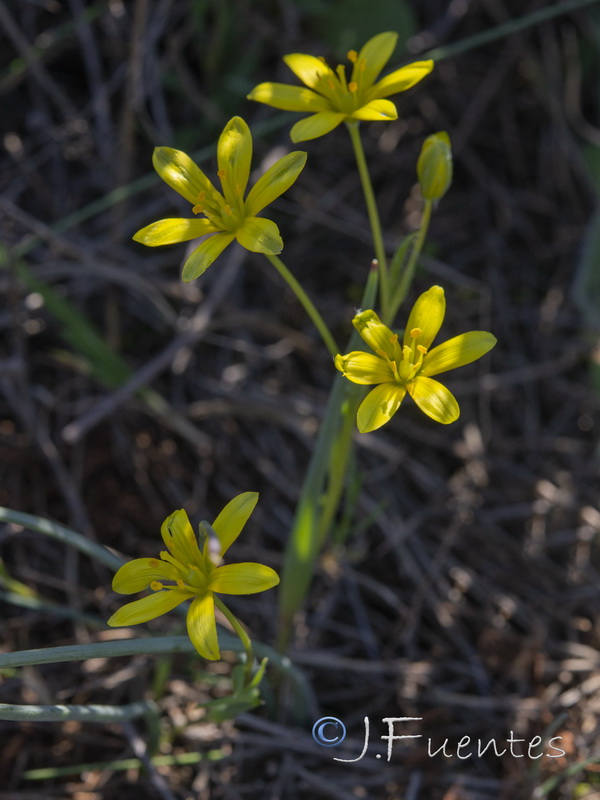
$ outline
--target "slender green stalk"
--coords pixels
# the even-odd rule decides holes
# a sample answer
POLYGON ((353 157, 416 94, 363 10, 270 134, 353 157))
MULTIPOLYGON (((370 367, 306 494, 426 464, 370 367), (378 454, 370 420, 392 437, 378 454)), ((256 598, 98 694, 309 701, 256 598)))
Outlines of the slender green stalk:
POLYGON ((238 619, 218 597, 214 595, 214 601, 216 606, 224 615, 230 623, 238 636, 246 653, 246 662, 244 667, 245 685, 251 682, 254 658, 253 653, 252 642, 244 628, 238 619))
MULTIPOLYGON (((144 768, 144 762, 139 758, 129 758, 100 762, 91 762, 58 767, 35 768, 22 773, 22 778, 26 780, 49 780, 71 775, 79 775, 83 772, 102 771, 110 770, 112 772, 144 768)), ((171 766, 194 765, 205 762, 219 761, 225 758, 225 753, 221 748, 202 752, 192 752, 153 756, 148 759, 151 765, 155 767, 162 766, 171 766)))
POLYGON ((352 438, 355 427, 356 412, 360 401, 365 391, 358 386, 349 389, 349 394, 341 408, 342 425, 336 438, 333 442, 330 454, 329 479, 320 518, 317 539, 319 548, 323 547, 327 535, 330 530, 340 503, 346 480, 348 465, 352 448, 352 438))
POLYGON ((340 351, 329 329, 320 314, 307 294, 292 273, 278 257, 274 255, 266 255, 266 258, 271 262, 278 272, 294 293, 302 305, 320 334, 324 342, 332 357, 335 357, 340 351))
POLYGON ((379 263, 380 287, 380 301, 382 314, 385 314, 389 297, 388 269, 384 243, 379 214, 359 130, 359 123, 355 121, 350 121, 346 123, 350 135, 367 209, 372 235, 375 255, 379 263))
POLYGON ((106 548, 84 537, 80 534, 62 525, 36 516, 6 508, 0 506, 0 522, 12 523, 49 536, 74 548, 103 564, 112 570, 117 570, 125 561, 106 548))
MULTIPOLYGON (((61 646, 19 651, 8 653, 0 653, 0 670, 34 665, 101 658, 147 655, 162 655, 172 653, 183 653, 197 656, 197 652, 188 636, 162 636, 154 638, 126 639, 77 645, 61 646)), ((317 708, 316 701, 310 686, 300 671, 296 669, 288 657, 282 655, 265 645, 255 642, 254 649, 259 658, 268 658, 270 665, 280 672, 291 684, 298 707, 313 713, 317 708)), ((219 631, 221 649, 239 652, 244 649, 238 638, 225 631, 219 631)))
POLYGON ((24 705, 0 704, 0 719, 14 721, 41 722, 59 722, 67 720, 77 720, 96 723, 107 723, 124 722, 142 716, 160 713, 155 703, 149 701, 117 706, 93 705, 24 705))
POLYGON ((410 288, 421 251, 426 238, 430 222, 432 210, 432 201, 426 199, 425 203, 420 227, 415 240, 408 260, 400 276, 399 282, 388 308, 388 315, 382 315, 384 323, 388 325, 392 324, 398 309, 404 300, 410 288))
MULTIPOLYGON (((326 535, 327 531, 323 529, 321 521, 328 490, 328 477, 331 486, 330 463, 330 454, 335 442, 340 450, 346 449, 339 431, 344 428, 344 437, 351 439, 354 426, 344 426, 342 411, 347 401, 361 389, 338 374, 334 381, 318 436, 304 480, 283 562, 279 596, 280 614, 278 648, 279 652, 286 652, 290 642, 294 616, 303 604, 310 584, 319 550, 319 543, 326 535)), ((378 270, 372 267, 368 276, 361 304, 365 309, 373 306, 377 294, 378 270)), ((348 345, 349 350, 361 346, 361 339, 355 330, 348 345)), ((328 516, 332 519, 338 506, 327 509, 328 516)))
POLYGON ((514 34, 520 31, 570 12, 598 2, 600 0, 566 0, 566 2, 554 3, 523 16, 512 19, 493 28, 485 30, 454 43, 428 51, 419 57, 440 61, 471 50, 482 45, 514 34))

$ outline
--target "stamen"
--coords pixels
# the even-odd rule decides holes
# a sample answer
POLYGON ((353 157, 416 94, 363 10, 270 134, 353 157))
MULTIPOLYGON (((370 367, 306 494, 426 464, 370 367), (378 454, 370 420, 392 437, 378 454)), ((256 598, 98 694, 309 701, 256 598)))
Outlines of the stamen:
POLYGON ((172 565, 181 572, 185 571, 183 565, 174 557, 166 551, 161 551, 160 556, 162 560, 172 565))
POLYGON ((329 78, 327 82, 330 89, 333 90, 335 89, 335 85, 333 79, 329 78))
POLYGON ((344 92, 348 90, 346 78, 345 69, 344 65, 337 65, 336 71, 339 81, 344 92))
POLYGON ((353 50, 349 50, 351 51, 348 51, 347 56, 348 60, 352 63, 354 63, 357 61, 358 55, 357 51, 353 50))
POLYGON ((394 344, 394 343, 398 341, 398 334, 393 334, 389 339, 390 343, 394 344))
POLYGON ((367 63, 365 58, 362 58, 359 64, 359 70, 362 72, 364 72, 366 68, 367 63))
POLYGON ((198 214, 203 212, 203 208, 202 205, 198 204, 194 206, 193 205, 192 211, 194 214, 198 214))
POLYGON ((322 63, 326 64, 326 60, 324 56, 318 56, 318 61, 319 59, 322 63))
POLYGON ((427 348, 422 345, 417 345, 417 349, 421 354, 425 355, 427 352, 427 348))
POLYGON ((404 345, 402 351, 403 349, 403 357, 408 360, 412 355, 413 352, 411 347, 408 345, 404 345))
POLYGON ((420 328, 416 327, 417 328, 413 328, 410 332, 410 337, 414 339, 418 338, 421 335, 422 331, 420 328))
POLYGON ((152 581, 150 585, 150 588, 154 591, 158 591, 163 589, 164 588, 162 583, 158 581, 152 581))
POLYGON ((159 560, 154 558, 150 558, 149 560, 148 558, 148 566, 152 568, 155 568, 160 567, 160 562, 159 560))
POLYGON ((356 93, 358 89, 358 85, 356 82, 352 81, 348 84, 348 88, 351 93, 356 93))
POLYGON ((217 176, 222 180, 225 176, 226 175, 226 171, 223 169, 219 169, 217 172, 217 176))
POLYGON ((182 579, 180 578, 179 577, 176 581, 177 586, 181 589, 185 589, 185 585, 182 579))
POLYGON ((231 209, 230 205, 226 204, 224 209, 226 214, 229 216, 233 216, 233 213, 231 209))

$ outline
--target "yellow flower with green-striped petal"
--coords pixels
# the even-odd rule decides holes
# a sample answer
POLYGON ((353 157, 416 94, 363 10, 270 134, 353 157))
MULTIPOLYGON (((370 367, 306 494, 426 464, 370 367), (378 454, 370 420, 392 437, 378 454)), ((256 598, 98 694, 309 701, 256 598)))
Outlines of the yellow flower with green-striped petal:
POLYGON ((445 313, 445 291, 439 286, 433 286, 419 297, 412 308, 401 345, 398 336, 382 323, 374 310, 359 311, 352 322, 362 338, 374 350, 375 355, 360 351, 335 356, 335 366, 352 382, 365 385, 378 384, 365 398, 359 407, 357 415, 357 425, 360 432, 369 432, 381 427, 396 413, 407 391, 423 412, 438 422, 445 424, 455 421, 461 413, 456 399, 445 386, 431 377, 477 360, 495 346, 497 340, 490 332, 473 331, 462 334, 430 349, 443 321, 445 313))
POLYGON ((204 658, 214 660, 220 657, 215 620, 214 593, 237 595, 258 593, 279 584, 279 578, 273 569, 262 564, 251 562, 218 566, 222 556, 237 538, 257 503, 258 493, 247 492, 237 496, 227 504, 211 526, 201 522, 200 530, 203 541, 201 550, 185 510, 177 510, 166 519, 161 528, 161 534, 167 550, 160 552, 160 558, 141 558, 130 561, 118 570, 113 580, 113 590, 122 594, 130 594, 150 588, 153 594, 122 606, 107 622, 112 626, 129 626, 149 621, 173 609, 186 600, 192 600, 187 616, 187 631, 194 646, 204 658))
POLYGON ((316 138, 326 134, 346 120, 371 120, 388 121, 398 118, 395 104, 385 98, 408 89, 423 79, 433 68, 433 60, 413 62, 378 80, 379 74, 389 60, 396 46, 398 34, 393 32, 385 32, 372 37, 358 52, 350 50, 347 57, 352 64, 351 79, 347 80, 345 65, 339 65, 334 72, 323 60, 311 55, 294 53, 284 56, 285 63, 306 87, 267 82, 256 86, 247 97, 282 110, 305 112, 313 112, 311 116, 301 120, 293 126, 290 134, 292 141, 297 142, 316 138))
POLYGON ((243 119, 235 117, 228 122, 219 139, 217 150, 218 172, 222 189, 221 193, 190 157, 181 151, 166 147, 159 147, 154 150, 153 164, 157 172, 166 183, 192 204, 192 213, 205 216, 188 219, 163 219, 141 229, 133 236, 134 240, 149 246, 163 245, 187 241, 209 234, 191 254, 184 264, 182 278, 187 283, 200 276, 235 238, 246 250, 272 255, 280 254, 284 246, 277 226, 272 220, 256 216, 292 185, 305 165, 307 153, 299 151, 292 152, 277 161, 261 176, 244 199, 250 173, 252 154, 252 138, 250 130, 243 119))

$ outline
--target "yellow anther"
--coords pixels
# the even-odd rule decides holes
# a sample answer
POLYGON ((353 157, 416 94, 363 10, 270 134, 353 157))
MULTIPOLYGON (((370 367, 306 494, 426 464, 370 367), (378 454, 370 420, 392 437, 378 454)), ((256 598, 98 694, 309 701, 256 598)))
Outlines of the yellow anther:
POLYGON ((364 72, 366 68, 367 62, 366 64, 366 59, 362 58, 359 64, 359 68, 361 72, 364 72))
POLYGON ((179 577, 176 581, 177 585, 180 589, 184 589, 185 587, 183 580, 180 578, 179 577))
POLYGON ((354 50, 350 50, 349 52, 348 50, 347 56, 348 60, 352 63, 355 63, 358 57, 358 53, 354 50))
POLYGON ((222 179, 225 177, 226 173, 227 172, 223 169, 219 169, 217 172, 217 176, 221 179, 222 179))
POLYGON ((225 205, 225 212, 228 216, 232 216, 233 214, 233 213, 230 206, 228 205, 229 204, 225 205))
POLYGON ((427 348, 422 345, 417 345, 417 349, 421 354, 425 355, 427 352, 427 348))
POLYGON ((410 332, 410 337, 414 339, 418 338, 421 335, 422 331, 421 329, 416 327, 417 328, 413 328, 410 332))
POLYGON ((154 591, 159 591, 159 590, 163 589, 163 585, 161 582, 157 581, 152 581, 150 585, 150 588, 154 591))
POLYGON ((202 213, 203 209, 202 205, 198 204, 194 206, 193 205, 192 211, 195 215, 196 214, 202 213))
POLYGON ((351 93, 356 93, 358 89, 358 85, 356 82, 352 81, 348 84, 348 88, 351 93))
POLYGON ((150 558, 149 560, 148 558, 148 566, 152 568, 156 568, 160 566, 160 561, 154 558, 150 558))
POLYGON ((390 343, 394 344, 394 343, 398 341, 398 334, 393 334, 389 339, 390 343))

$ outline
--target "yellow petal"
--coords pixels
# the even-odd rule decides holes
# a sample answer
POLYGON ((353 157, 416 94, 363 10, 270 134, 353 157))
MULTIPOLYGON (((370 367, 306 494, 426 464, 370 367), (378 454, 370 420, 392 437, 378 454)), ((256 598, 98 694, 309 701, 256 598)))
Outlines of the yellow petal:
POLYGON ((442 384, 432 378, 419 376, 407 386, 408 392, 422 411, 437 422, 444 424, 452 423, 459 417, 460 411, 457 401, 450 391, 442 384))
POLYGON ((383 78, 375 84, 370 91, 368 96, 382 98, 388 97, 393 94, 407 90, 419 82, 433 70, 434 63, 431 59, 425 61, 413 62, 391 73, 383 78))
POLYGON ((221 555, 224 555, 227 550, 239 535, 253 511, 259 499, 259 494, 256 492, 246 492, 238 495, 226 504, 213 523, 212 527, 217 534, 221 545, 221 555))
POLYGON ((389 382, 394 380, 394 375, 392 369, 387 361, 377 356, 360 351, 354 351, 346 355, 337 355, 335 358, 335 367, 342 372, 347 379, 357 384, 366 385, 389 382))
POLYGON ((331 80, 336 81, 336 76, 328 65, 319 59, 311 55, 303 54, 290 54, 283 57, 284 62, 305 85, 312 89, 319 89, 323 82, 331 80))
POLYGON ((400 361, 402 355, 397 340, 398 337, 386 326, 382 323, 376 313, 371 310, 365 310, 356 315, 353 320, 353 324, 363 340, 373 349, 376 354, 386 354, 390 359, 400 361))
POLYGON ((221 232, 207 238, 193 251, 184 264, 182 275, 183 282, 190 282, 204 273, 236 236, 232 233, 221 232))
POLYGON ((211 182, 187 154, 181 151, 166 147, 156 147, 152 159, 155 170, 164 181, 193 205, 197 204, 199 195, 203 192, 212 194, 216 191, 211 182))
POLYGON ((406 387, 393 383, 384 383, 374 388, 365 398, 359 407, 357 414, 357 426, 361 433, 372 431, 382 426, 393 416, 398 409, 406 393, 406 387))
POLYGON ((241 117, 235 116, 228 122, 219 138, 217 152, 217 156, 220 178, 225 198, 230 205, 240 204, 243 200, 250 172, 252 153, 252 137, 249 127, 241 117))
POLYGON ((174 566, 154 558, 141 558, 132 560, 120 567, 113 579, 112 586, 113 590, 121 594, 131 594, 147 589, 152 581, 171 580, 177 580, 180 576, 178 572, 174 566))
POLYGON ((193 595, 188 591, 177 589, 169 589, 155 592, 151 595, 124 605, 113 614, 107 622, 109 626, 116 627, 133 625, 143 623, 162 615, 176 607, 193 595))
POLYGON ((396 32, 384 32, 373 37, 365 43, 358 55, 352 71, 352 80, 364 88, 370 86, 377 78, 382 69, 386 65, 395 49, 398 37, 396 32))
POLYGON ((136 241, 149 246, 163 245, 187 241, 218 230, 208 219, 191 219, 175 218, 160 220, 151 224, 138 231, 132 238, 136 241))
POLYGON ((161 527, 161 535, 166 546, 173 556, 185 567, 191 564, 196 564, 200 563, 201 555, 197 540, 187 514, 185 510, 181 509, 173 512, 170 516, 166 518, 161 527))
POLYGON ((272 255, 279 254, 283 248, 283 243, 277 225, 270 220, 253 216, 246 219, 243 225, 235 232, 235 237, 240 245, 251 252, 257 252, 272 255))
POLYGON ((480 358, 492 349, 495 345, 497 340, 493 334, 483 331, 471 331, 455 337, 434 348, 425 356, 423 366, 419 374, 421 376, 431 376, 468 364, 480 358))
POLYGON ((439 331, 445 315, 445 297, 443 288, 439 286, 432 286, 431 288, 419 296, 412 309, 404 332, 404 345, 413 345, 413 339, 409 334, 416 328, 421 331, 417 343, 428 349, 439 331))
POLYGON ((191 605, 187 615, 187 628, 188 634, 194 646, 201 656, 209 660, 215 660, 219 658, 220 654, 217 636, 214 607, 214 598, 212 593, 208 592, 205 596, 197 598, 191 605))
POLYGON ((279 577, 275 571, 268 566, 257 563, 247 562, 219 567, 210 574, 209 586, 210 591, 234 595, 254 594, 271 588, 279 583, 279 577))
POLYGON ((290 132, 290 137, 294 143, 310 140, 322 136, 326 134, 338 126, 348 116, 344 113, 332 112, 320 112, 305 118, 296 123, 292 128, 290 132))
POLYGON ((295 151, 281 158, 266 171, 258 180, 247 196, 245 207, 248 216, 254 216, 286 191, 295 181, 306 163, 306 153, 301 151, 295 151))
POLYGON ((363 120, 384 121, 397 119, 397 111, 395 106, 391 101, 382 99, 375 99, 363 106, 352 113, 352 117, 359 120, 363 120))
POLYGON ((247 96, 248 99, 264 103, 278 109, 292 111, 316 112, 330 109, 330 105, 325 98, 308 88, 278 83, 262 83, 254 88, 247 96))

